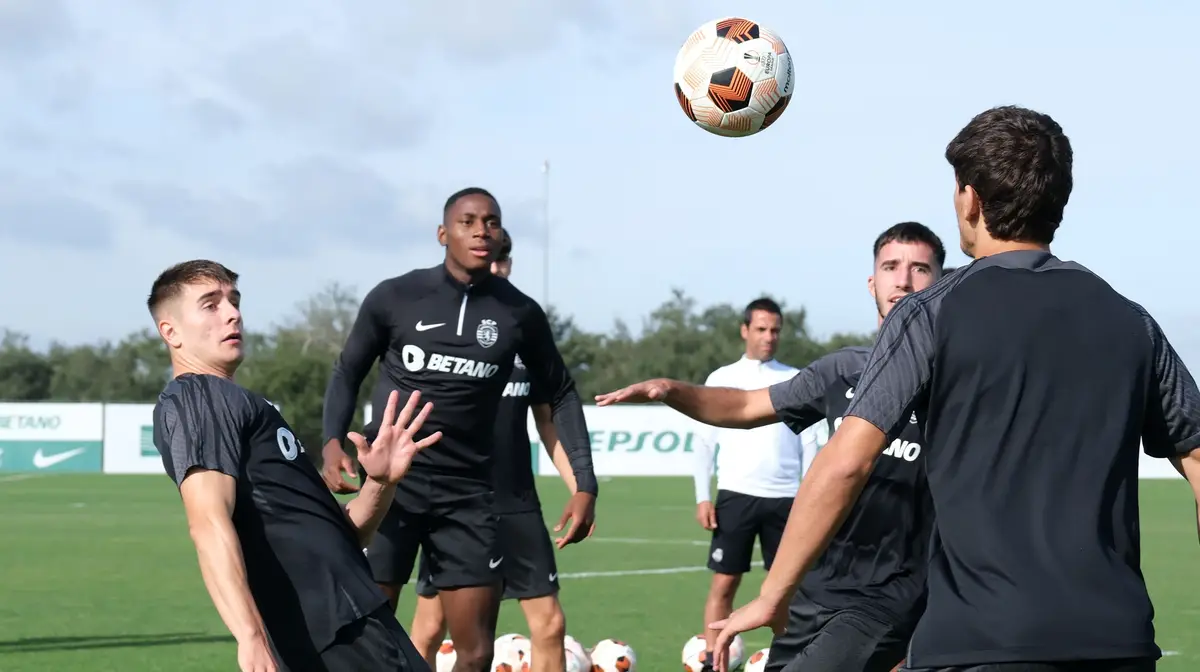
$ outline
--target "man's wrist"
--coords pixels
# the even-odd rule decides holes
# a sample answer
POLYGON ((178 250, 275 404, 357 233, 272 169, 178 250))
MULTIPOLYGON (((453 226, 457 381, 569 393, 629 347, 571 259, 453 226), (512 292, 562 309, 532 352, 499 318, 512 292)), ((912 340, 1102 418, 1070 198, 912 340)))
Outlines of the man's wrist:
POLYGON ((261 623, 256 626, 249 626, 239 632, 232 633, 239 645, 263 644, 267 645, 267 637, 265 632, 265 628, 261 623))

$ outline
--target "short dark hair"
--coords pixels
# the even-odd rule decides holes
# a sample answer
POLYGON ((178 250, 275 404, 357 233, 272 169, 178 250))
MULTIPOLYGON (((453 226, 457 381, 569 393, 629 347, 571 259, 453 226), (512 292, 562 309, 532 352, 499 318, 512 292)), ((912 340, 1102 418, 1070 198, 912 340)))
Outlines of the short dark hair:
POLYGON ((511 255, 512 247, 512 240, 510 234, 506 229, 502 229, 502 238, 496 261, 507 261, 511 255))
POLYGON ((778 303, 768 297, 761 297, 752 301, 745 307, 743 315, 743 324, 748 325, 751 323, 753 311, 762 311, 782 317, 782 310, 778 303))
POLYGON ((487 190, 480 187, 469 187, 459 190, 449 196, 445 203, 443 211, 444 218, 453 206, 460 200, 466 197, 474 195, 480 195, 485 196, 498 203, 497 199, 487 190))
POLYGON ((1070 142, 1060 125, 1047 115, 1016 106, 1003 106, 988 110, 974 117, 946 147, 945 158, 953 168, 960 190, 969 185, 978 193, 988 233, 997 240, 1050 244, 1060 224, 1073 187, 1072 169, 1073 153, 1070 142))
POLYGON ((924 243, 933 249, 939 269, 944 265, 946 254, 944 245, 939 237, 929 228, 919 223, 910 221, 896 224, 888 228, 876 238, 873 248, 873 259, 877 259, 882 248, 889 243, 893 242, 908 243, 924 243))
POLYGON ((236 286, 239 275, 218 262, 200 259, 183 262, 172 266, 161 273, 153 284, 147 302, 147 306, 152 316, 157 318, 159 308, 166 302, 179 296, 185 286, 203 280, 209 280, 236 286))

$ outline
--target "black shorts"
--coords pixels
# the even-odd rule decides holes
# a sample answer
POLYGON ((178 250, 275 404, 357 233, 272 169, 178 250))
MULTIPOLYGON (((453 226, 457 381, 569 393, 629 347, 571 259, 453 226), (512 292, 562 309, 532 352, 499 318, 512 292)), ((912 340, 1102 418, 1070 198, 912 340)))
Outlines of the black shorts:
POLYGON ((829 609, 813 602, 802 592, 798 590, 790 605, 786 630, 772 640, 766 671, 777 672, 889 672, 904 659, 913 627, 898 628, 860 610, 846 609, 829 609))
POLYGON ((901 667, 903 672, 1153 672, 1156 668, 1156 659, 1142 659, 1096 660, 1072 662, 1040 663, 1007 663, 945 668, 915 668, 901 667))
MULTIPOLYGON (((532 599, 556 594, 559 589, 558 574, 553 543, 540 511, 499 514, 498 537, 499 541, 498 552, 504 556, 499 571, 503 581, 503 599, 532 599)), ((416 591, 421 597, 432 597, 437 595, 438 591, 428 570, 429 560, 426 549, 422 549, 416 591)))
POLYGON ((282 672, 429 672, 429 667, 416 650, 404 629, 397 621, 388 604, 368 615, 341 628, 333 642, 317 655, 311 648, 306 651, 293 640, 271 643, 277 645, 275 654, 282 672))
POLYGON ((505 560, 497 550, 498 519, 493 510, 494 498, 491 489, 449 497, 433 488, 432 483, 442 477, 410 473, 396 490, 396 500, 390 508, 365 553, 376 583, 403 585, 411 578, 419 550, 423 548, 429 557, 428 575, 436 587, 443 589, 492 585, 500 581, 499 570, 505 560))
POLYGON ((738 575, 749 572, 756 538, 760 541, 765 568, 769 570, 781 540, 794 498, 763 498, 725 490, 718 490, 715 506, 717 528, 713 530, 709 554, 708 568, 716 573, 738 575))

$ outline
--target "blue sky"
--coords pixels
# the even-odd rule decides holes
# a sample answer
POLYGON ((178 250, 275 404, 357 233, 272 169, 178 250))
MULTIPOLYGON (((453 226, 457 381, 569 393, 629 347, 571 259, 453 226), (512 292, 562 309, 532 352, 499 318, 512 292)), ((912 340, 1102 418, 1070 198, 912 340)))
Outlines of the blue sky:
POLYGON ((670 0, 442 0, 436 3, 188 0, 12 0, 0 4, 0 316, 0 324, 32 334, 36 343, 93 341, 150 325, 141 303, 156 273, 184 258, 213 257, 240 271, 250 327, 283 321, 301 299, 335 280, 364 293, 379 280, 441 260, 433 235, 445 195, 465 185, 482 185, 498 194, 515 241, 515 283, 542 299, 542 160, 551 160, 551 301, 590 329, 607 329, 617 317, 636 325, 677 286, 703 302, 744 302, 765 290, 805 308, 817 334, 875 327, 866 285, 872 237, 893 222, 914 219, 930 225, 956 248, 946 143, 976 112, 1010 102, 1050 113, 1065 127, 1076 151, 1076 185, 1055 252, 1091 268, 1154 313, 1185 358, 1200 367, 1200 319, 1190 255, 1200 242, 1198 102, 1200 8, 1181 2, 822 2, 670 0), (702 22, 732 13, 757 20, 783 36, 796 63, 798 89, 779 123, 756 137, 732 140, 709 135, 687 122, 672 95, 672 63, 681 41, 702 22))

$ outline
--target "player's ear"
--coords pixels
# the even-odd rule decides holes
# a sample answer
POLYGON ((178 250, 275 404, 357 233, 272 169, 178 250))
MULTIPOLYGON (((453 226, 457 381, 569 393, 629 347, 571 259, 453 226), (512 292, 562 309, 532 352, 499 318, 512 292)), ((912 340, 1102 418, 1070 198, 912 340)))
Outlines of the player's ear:
POLYGON ((439 244, 444 247, 447 245, 447 231, 444 223, 438 225, 436 232, 436 236, 439 244))
POLYGON ((178 348, 181 342, 180 335, 173 324, 168 320, 164 319, 159 321, 157 325, 159 335, 168 346, 172 348, 178 348))
POLYGON ((868 290, 870 294, 873 298, 877 298, 875 290, 875 284, 873 275, 868 277, 867 286, 868 284, 868 290))

